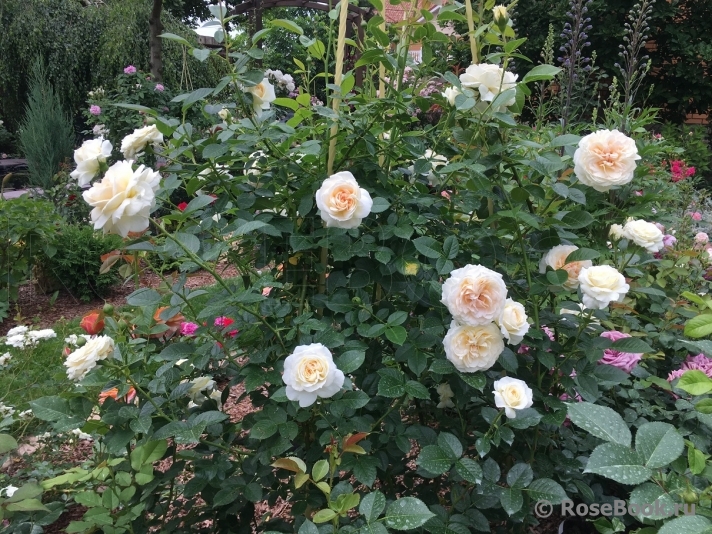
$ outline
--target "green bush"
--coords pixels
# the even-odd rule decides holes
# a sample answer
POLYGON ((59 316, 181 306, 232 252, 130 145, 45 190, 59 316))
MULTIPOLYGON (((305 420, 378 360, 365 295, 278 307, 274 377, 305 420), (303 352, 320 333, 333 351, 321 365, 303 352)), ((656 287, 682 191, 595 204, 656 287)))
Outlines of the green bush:
POLYGON ((30 185, 44 188, 51 187, 54 175, 59 171, 61 162, 72 156, 75 138, 71 119, 63 110, 60 97, 49 81, 47 72, 42 61, 38 59, 33 65, 31 75, 31 89, 25 115, 19 131, 19 139, 22 152, 27 160, 30 185))
POLYGON ((704 126, 677 125, 667 123, 663 127, 661 133, 666 140, 672 145, 681 147, 685 150, 681 157, 687 165, 696 169, 696 175, 709 178, 712 162, 712 150, 707 139, 707 132, 704 126))
POLYGON ((87 302, 97 297, 103 297, 110 288, 119 283, 120 279, 115 271, 98 274, 102 263, 101 256, 121 246, 122 240, 117 235, 103 235, 94 231, 90 226, 77 226, 69 224, 63 226, 51 242, 57 251, 53 256, 43 255, 40 259, 39 267, 42 274, 50 276, 60 283, 63 288, 81 300, 87 302))
POLYGON ((17 300, 19 287, 28 277, 33 260, 40 251, 46 257, 50 257, 55 253, 51 243, 52 238, 60 224, 61 219, 55 212, 51 203, 23 196, 16 199, 4 201, 0 199, 0 272, 4 273, 0 280, 0 321, 7 317, 10 303, 17 300))

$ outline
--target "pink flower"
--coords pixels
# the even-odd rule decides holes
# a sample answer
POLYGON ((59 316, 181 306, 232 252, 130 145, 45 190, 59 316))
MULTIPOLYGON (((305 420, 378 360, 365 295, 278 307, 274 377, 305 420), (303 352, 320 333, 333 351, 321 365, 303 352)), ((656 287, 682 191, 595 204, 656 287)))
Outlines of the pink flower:
MULTIPOLYGON (((225 316, 221 316, 216 318, 214 322, 214 326, 221 328, 225 328, 229 326, 234 323, 234 320, 225 316)), ((234 338, 239 332, 238 330, 232 330, 228 332, 228 336, 232 337, 234 338)))
POLYGON ((162 92, 166 89, 165 88, 162 84, 158 83, 157 85, 156 83, 154 90, 157 91, 162 92))
POLYGON ((671 372, 667 379, 670 382, 678 378, 688 370, 698 370, 704 372, 708 377, 712 378, 712 359, 701 353, 695 356, 691 356, 689 355, 683 363, 680 369, 671 372))
POLYGON ((180 326, 180 334, 184 336, 193 336, 199 327, 199 325, 195 323, 191 322, 183 322, 180 326))
POLYGON ((696 234, 694 239, 696 244, 703 245, 708 243, 709 241, 709 237, 707 233, 703 232, 700 232, 696 234))
POLYGON ((644 194, 642 190, 639 190, 634 192, 635 196, 643 196, 643 194, 644 194))
POLYGON ((91 114, 97 116, 101 114, 101 108, 97 105, 91 105, 89 111, 91 114))
POLYGON ((656 222, 652 223, 663 233, 665 233, 665 226, 660 223, 656 222))
POLYGON ((663 236, 663 243, 665 248, 673 248, 677 242, 677 240, 674 235, 667 234, 663 236))
POLYGON ((265 296, 269 296, 271 292, 272 288, 273 287, 266 287, 262 289, 262 295, 265 296))
POLYGON ((702 216, 700 212, 690 212, 689 214, 692 219, 696 221, 700 221, 702 220, 702 216))
POLYGON ((132 65, 128 65, 128 66, 124 68, 124 73, 127 74, 133 74, 137 72, 137 71, 136 67, 132 65))
POLYGON ((555 341, 555 338, 554 331, 550 328, 546 326, 542 326, 541 328, 545 333, 550 340, 551 341, 555 341))
POLYGON ((690 167, 686 169, 686 174, 688 177, 694 175, 696 171, 695 167, 690 167))
MULTIPOLYGON (((629 374, 642 357, 642 353, 628 353, 622 352, 612 349, 605 349, 603 358, 598 361, 599 364, 607 364, 618 368, 629 374)), ((616 331, 608 331, 602 333, 601 336, 615 342, 616 340, 632 337, 628 334, 616 331)))

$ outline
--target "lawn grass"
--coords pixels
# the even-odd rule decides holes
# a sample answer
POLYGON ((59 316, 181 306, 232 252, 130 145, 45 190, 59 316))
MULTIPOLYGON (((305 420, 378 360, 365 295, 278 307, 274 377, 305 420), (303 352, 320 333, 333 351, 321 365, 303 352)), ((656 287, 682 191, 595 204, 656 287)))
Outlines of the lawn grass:
POLYGON ((63 363, 64 359, 62 352, 65 345, 64 339, 70 335, 84 333, 79 326, 80 317, 70 321, 61 321, 52 326, 58 337, 40 341, 35 347, 22 349, 10 347, 1 342, 0 353, 11 352, 12 358, 5 367, 0 369, 0 402, 13 407, 19 412, 29 408, 29 402, 40 397, 56 394, 73 387, 72 383, 67 377, 63 363))

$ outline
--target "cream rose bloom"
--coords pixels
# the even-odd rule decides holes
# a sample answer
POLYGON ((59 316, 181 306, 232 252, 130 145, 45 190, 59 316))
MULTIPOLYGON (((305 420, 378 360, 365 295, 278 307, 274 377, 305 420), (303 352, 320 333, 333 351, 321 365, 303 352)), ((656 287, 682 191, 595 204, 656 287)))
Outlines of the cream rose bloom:
POLYGON ((629 285, 625 282, 625 277, 613 267, 605 265, 582 269, 579 278, 580 287, 582 291, 582 301, 585 307, 589 309, 604 309, 613 301, 619 302, 622 301, 629 289, 629 285))
POLYGON ((609 231, 609 237, 614 238, 612 239, 619 240, 625 238, 625 234, 623 226, 616 224, 612 224, 609 231))
POLYGON ((373 202, 368 191, 360 187, 352 174, 347 171, 342 171, 331 176, 324 181, 316 193, 316 204, 327 227, 335 227, 349 229, 358 227, 361 223, 363 218, 367 217, 371 210, 373 202))
POLYGON ((276 98, 276 96, 274 88, 267 78, 263 78, 263 80, 258 84, 254 86, 246 88, 245 91, 253 95, 253 108, 256 114, 259 116, 263 110, 267 110, 270 109, 270 105, 276 98))
POLYGON ((87 340, 86 344, 76 350, 68 355, 64 363, 66 368, 67 375, 70 380, 81 380, 95 367, 97 362, 105 359, 112 355, 114 350, 114 341, 108 336, 95 336, 87 340))
MULTIPOLYGON (((461 86, 477 90, 481 101, 484 102, 492 102, 500 92, 516 87, 516 81, 518 76, 510 72, 505 71, 497 65, 482 63, 484 64, 470 65, 460 77, 461 86)), ((515 96, 504 102, 499 102, 496 111, 510 106, 515 103, 515 96)))
POLYGON ((520 410, 528 408, 533 405, 533 391, 521 380, 509 377, 505 377, 494 382, 494 395, 496 408, 505 408, 505 415, 509 418, 516 418, 516 410, 520 410))
POLYGON ((503 21, 504 25, 508 21, 509 17, 506 6, 502 5, 498 5, 493 7, 493 18, 495 23, 499 24, 503 21))
POLYGON ((664 244, 663 240, 664 236, 663 232, 653 223, 641 220, 630 219, 623 227, 623 232, 624 236, 643 248, 652 253, 658 252, 664 248, 664 244))
POLYGON ((460 90, 457 87, 451 86, 445 89, 441 94, 448 102, 452 106, 454 106, 457 95, 462 94, 460 90))
POLYGON ((150 125, 139 129, 135 129, 133 133, 128 135, 122 140, 121 151, 126 159, 131 160, 135 160, 142 152, 148 144, 156 146, 163 142, 163 135, 160 133, 155 125, 150 125))
POLYGON ((508 344, 513 345, 519 344, 523 339, 524 335, 528 332, 530 326, 527 320, 528 318, 524 306, 520 303, 508 298, 505 303, 504 309, 497 322, 500 328, 501 333, 504 338, 508 340, 508 344))
POLYGON ((485 325, 475 326, 462 325, 453 320, 443 341, 446 357, 460 371, 464 373, 470 373, 487 370, 493 366, 504 349, 504 343, 502 334, 496 324, 490 323, 485 325))
POLYGON ((184 381, 181 383, 190 383, 190 387, 186 393, 191 399, 191 401, 197 404, 202 404, 208 397, 202 393, 213 390, 214 390, 216 385, 215 381, 208 376, 202 376, 191 380, 190 382, 184 381))
POLYGON ((632 181, 636 165, 636 160, 640 159, 635 141, 617 130, 600 130, 582 138, 574 155, 574 171, 580 182, 598 191, 603 192, 610 190, 613 186, 622 186, 632 181))
POLYGON ((82 187, 90 183, 93 178, 100 172, 100 164, 106 162, 107 158, 111 156, 112 148, 110 141, 99 138, 85 141, 74 153, 74 159, 77 166, 75 170, 70 173, 71 177, 77 180, 78 185, 82 187))
POLYGON ((454 394, 449 384, 447 383, 442 383, 437 386, 436 390, 439 396, 439 402, 436 407, 442 409, 447 408, 454 408, 455 404, 453 403, 452 398, 454 398, 454 394))
POLYGON ((540 273, 545 274, 547 266, 555 270, 565 269, 568 274, 568 279, 563 285, 563 287, 573 290, 579 286, 578 277, 582 268, 591 267, 593 263, 589 260, 576 261, 566 263, 566 258, 579 247, 572 245, 557 245, 550 250, 542 259, 539 266, 540 273))
POLYGON ((502 275, 481 265, 465 265, 467 266, 452 271, 442 287, 442 297, 441 302, 446 305, 454 320, 461 324, 472 326, 486 325, 498 319, 503 312, 507 295, 507 289, 502 279, 502 275))
POLYGON ((231 116, 230 111, 226 108, 222 108, 218 113, 218 115, 221 119, 225 121, 231 116))
POLYGON ((90 214, 95 229, 103 229, 104 233, 115 233, 125 237, 131 232, 141 232, 148 227, 150 214, 155 204, 155 192, 158 188, 160 180, 160 174, 142 165, 134 171, 130 161, 120 161, 110 167, 101 181, 96 183, 88 190, 83 193, 84 200, 94 208, 90 214))
POLYGON ((293 353, 287 357, 284 363, 283 380, 286 386, 286 396, 290 400, 299 402, 300 407, 308 407, 316 401, 317 397, 328 398, 339 392, 343 385, 345 378, 343 372, 336 367, 331 353, 323 344, 318 344, 303 345, 296 347, 293 353))

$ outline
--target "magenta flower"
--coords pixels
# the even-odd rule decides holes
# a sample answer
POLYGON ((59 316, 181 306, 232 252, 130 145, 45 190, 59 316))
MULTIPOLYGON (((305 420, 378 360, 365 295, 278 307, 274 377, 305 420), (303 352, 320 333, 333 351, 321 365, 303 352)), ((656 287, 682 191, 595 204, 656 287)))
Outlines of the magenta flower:
POLYGON ((193 336, 199 327, 199 325, 195 323, 191 322, 183 322, 180 326, 180 334, 184 336, 193 336))
POLYGON ((702 216, 700 212, 692 212, 688 214, 692 219, 696 221, 700 221, 702 220, 702 216))
MULTIPOLYGON (((603 358, 598 361, 599 364, 607 364, 618 368, 629 374, 642 357, 642 353, 628 353, 622 352, 612 349, 605 349, 603 358)), ((628 334, 616 331, 608 331, 602 333, 601 336, 615 342, 620 339, 632 337, 628 334)))
POLYGON ((155 86, 155 91, 163 92, 165 89, 165 88, 162 84, 158 83, 155 86))
POLYGON ((132 65, 128 65, 128 66, 124 68, 124 73, 127 74, 133 74, 137 72, 137 71, 136 67, 132 65))
POLYGON ((89 111, 91 114, 97 116, 101 114, 101 108, 97 105, 91 105, 89 111))

